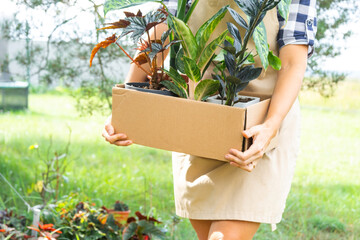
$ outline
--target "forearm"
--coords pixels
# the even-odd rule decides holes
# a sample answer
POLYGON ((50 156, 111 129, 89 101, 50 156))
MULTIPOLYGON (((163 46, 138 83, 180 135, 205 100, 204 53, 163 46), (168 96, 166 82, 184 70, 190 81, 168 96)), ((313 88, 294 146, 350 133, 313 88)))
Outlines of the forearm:
POLYGON ((285 117, 296 99, 300 90, 302 82, 305 72, 307 64, 307 46, 303 45, 289 45, 282 48, 279 56, 282 61, 282 68, 279 72, 277 82, 274 90, 265 124, 276 132, 279 129, 282 122, 285 117))
MULTIPOLYGON (((139 68, 136 64, 132 63, 130 66, 130 68, 126 78, 125 82, 145 82, 147 76, 145 72, 139 68)), ((150 33, 150 37, 152 40, 156 38, 156 39, 160 39, 162 33, 168 29, 168 26, 164 23, 163 23, 156 26, 156 34, 153 27, 150 33)), ((163 62, 163 58, 167 58, 166 57, 169 51, 169 49, 157 55, 157 62, 159 63, 163 62)), ((142 66, 146 71, 150 71, 150 67, 147 63, 142 65, 142 66)), ((138 50, 135 55, 136 57, 139 53, 139 52, 138 50)), ((167 40, 165 44, 166 44, 170 41, 167 40)))

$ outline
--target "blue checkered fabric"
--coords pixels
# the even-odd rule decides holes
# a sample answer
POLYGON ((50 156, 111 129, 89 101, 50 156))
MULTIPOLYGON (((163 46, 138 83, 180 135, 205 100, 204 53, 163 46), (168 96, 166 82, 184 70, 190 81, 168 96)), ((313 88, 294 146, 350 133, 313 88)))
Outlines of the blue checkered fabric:
MULTIPOLYGON (((313 54, 314 48, 314 44, 317 27, 316 8, 316 0, 292 0, 290 7, 289 15, 287 23, 278 13, 279 26, 280 27, 277 39, 279 48, 289 44, 309 45, 308 51, 309 57, 313 54)), ((164 2, 169 8, 170 12, 175 13, 177 8, 178 0, 164 0, 164 2)), ((187 5, 191 5, 191 0, 189 0, 187 5)))

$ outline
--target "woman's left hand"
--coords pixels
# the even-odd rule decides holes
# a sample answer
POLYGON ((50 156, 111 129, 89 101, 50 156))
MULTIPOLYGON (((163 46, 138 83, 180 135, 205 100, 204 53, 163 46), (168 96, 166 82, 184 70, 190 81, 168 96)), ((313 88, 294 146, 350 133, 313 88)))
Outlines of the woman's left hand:
POLYGON ((253 143, 248 150, 242 152, 236 149, 230 149, 228 154, 224 155, 226 159, 229 160, 230 164, 234 166, 250 172, 254 169, 257 163, 263 156, 272 138, 276 135, 277 129, 269 126, 265 124, 257 125, 249 129, 242 132, 243 136, 247 139, 253 137, 253 143))

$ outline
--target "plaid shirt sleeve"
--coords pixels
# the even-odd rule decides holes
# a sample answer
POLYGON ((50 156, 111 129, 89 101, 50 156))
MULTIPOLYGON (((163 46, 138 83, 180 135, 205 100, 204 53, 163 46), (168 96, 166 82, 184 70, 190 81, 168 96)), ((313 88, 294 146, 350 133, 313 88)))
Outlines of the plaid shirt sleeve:
POLYGON ((279 23, 280 27, 278 35, 278 42, 279 48, 289 44, 297 44, 308 45, 308 55, 309 57, 313 54, 314 50, 314 44, 317 27, 316 8, 316 0, 292 0, 289 11, 289 15, 287 23, 285 23, 285 20, 278 14, 279 23))

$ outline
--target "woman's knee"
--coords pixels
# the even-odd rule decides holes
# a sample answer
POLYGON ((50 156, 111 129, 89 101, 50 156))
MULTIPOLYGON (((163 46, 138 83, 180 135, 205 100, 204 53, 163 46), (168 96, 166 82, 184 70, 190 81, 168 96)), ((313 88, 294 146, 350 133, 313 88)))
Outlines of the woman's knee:
POLYGON ((255 234, 260 225, 260 223, 232 220, 230 221, 226 220, 223 220, 219 221, 214 221, 211 225, 209 233, 209 240, 251 240, 255 234))

